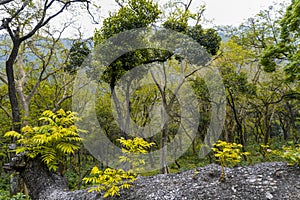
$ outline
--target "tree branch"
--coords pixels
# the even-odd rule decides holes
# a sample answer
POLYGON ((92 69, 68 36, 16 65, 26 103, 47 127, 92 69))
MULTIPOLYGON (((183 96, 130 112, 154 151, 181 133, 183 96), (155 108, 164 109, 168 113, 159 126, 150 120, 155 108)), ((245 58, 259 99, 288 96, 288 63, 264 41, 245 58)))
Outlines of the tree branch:
POLYGON ((51 0, 51 1, 48 5, 47 3, 48 1, 45 2, 43 10, 43 14, 40 20, 36 25, 29 33, 24 36, 20 38, 21 42, 26 40, 27 39, 31 37, 42 27, 49 23, 50 19, 51 20, 63 12, 67 7, 73 3, 80 2, 78 3, 90 2, 86 0, 73 0, 64 2, 59 0, 51 0), (52 6, 55 1, 62 3, 63 3, 63 5, 56 13, 52 15, 47 18, 46 19, 47 10, 52 6))
MULTIPOLYGON (((3 76, 0 76, 0 80, 7 85, 9 83, 7 81, 3 76)), ((2 75, 2 73, 0 73, 0 75, 2 75)))
POLYGON ((121 0, 115 0, 115 2, 122 8, 125 6, 119 1, 121 0))
POLYGON ((11 116, 10 112, 8 112, 8 111, 4 106, 0 104, 0 107, 9 118, 12 119, 12 114, 11 116))
POLYGON ((7 4, 15 0, 1 0, 0 2, 0 6, 3 5, 7 4))
POLYGON ((212 60, 205 64, 205 66, 201 66, 193 71, 189 74, 184 77, 187 78, 191 76, 198 71, 203 68, 208 66, 212 63, 222 55, 222 51, 221 53, 214 57, 212 60))

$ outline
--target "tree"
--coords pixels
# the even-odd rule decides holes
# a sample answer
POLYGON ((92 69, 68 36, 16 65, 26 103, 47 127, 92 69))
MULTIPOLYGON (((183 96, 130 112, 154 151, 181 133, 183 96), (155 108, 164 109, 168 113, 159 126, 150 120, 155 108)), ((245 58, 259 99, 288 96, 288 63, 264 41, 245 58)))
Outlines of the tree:
POLYGON ((12 48, 8 58, 5 64, 6 73, 8 86, 8 90, 12 113, 13 130, 20 132, 21 128, 21 117, 18 99, 17 98, 17 89, 15 81, 15 72, 14 68, 15 62, 18 56, 21 45, 23 43, 33 36, 41 29, 47 25, 53 19, 62 13, 66 8, 75 3, 85 3, 88 8, 89 1, 76 0, 68 1, 46 0, 38 4, 37 4, 30 0, 24 1, 1 1, 1 13, 3 17, 1 20, 0 30, 5 29, 10 37, 12 44, 12 48))
MULTIPOLYGON (((59 70, 60 69, 52 69, 52 73, 46 70, 53 55, 54 47, 58 43, 54 35, 52 38, 53 46, 44 46, 50 50, 37 50, 29 41, 34 42, 34 36, 50 33, 49 35, 53 34, 52 31, 48 32, 47 27, 52 20, 62 13, 73 4, 80 3, 89 10, 90 1, 74 0, 70 1, 46 0, 38 3, 30 0, 16 0, 14 1, 0 1, 1 18, 0 30, 5 30, 10 39, 11 45, 10 53, 8 55, 5 65, 6 77, 0 79, 8 85, 8 93, 11 110, 12 129, 20 134, 22 125, 21 114, 24 113, 23 121, 27 121, 26 117, 29 117, 29 104, 41 83, 43 81, 59 70), (29 48, 33 53, 42 63, 39 70, 41 70, 35 83, 31 82, 32 86, 31 91, 25 91, 25 82, 28 75, 36 69, 25 68, 29 66, 24 66, 23 63, 25 56, 25 47, 27 51, 29 48)), ((60 102, 58 100, 56 107, 60 106, 63 101, 70 97, 68 97, 65 92, 60 102)), ((38 40, 42 47, 43 40, 40 36, 38 40)), ((63 30, 68 26, 64 25, 62 29, 63 30)), ((13 142, 16 140, 13 137, 13 142)))
MULTIPOLYGON (((283 10, 287 7, 280 3, 279 5, 271 6, 267 9, 259 12, 255 17, 249 19, 238 28, 240 29, 230 29, 229 33, 231 39, 248 51, 247 57, 249 58, 244 67, 240 68, 239 72, 242 68, 248 72, 248 80, 257 86, 257 94, 247 102, 251 105, 242 107, 249 107, 245 110, 248 115, 245 119, 249 122, 247 129, 252 130, 257 142, 259 142, 261 138, 265 143, 269 143, 271 137, 280 134, 273 129, 276 125, 277 117, 278 112, 283 112, 278 108, 286 104, 291 105, 291 100, 289 97, 296 93, 297 89, 297 83, 285 83, 282 72, 287 60, 276 58, 277 72, 273 72, 272 75, 265 73, 266 67, 263 62, 268 62, 272 60, 265 59, 261 59, 262 54, 264 55, 267 50, 279 45, 280 45, 282 39, 280 35, 281 25, 281 20, 284 15, 283 10)), ((287 124, 282 126, 284 130, 285 138, 287 138, 288 131, 286 127, 294 124, 292 121, 288 120, 287 124)), ((294 112, 288 112, 284 114, 288 116, 289 119, 293 119, 292 114, 294 112)), ((242 52, 237 53, 242 55, 242 52)))
POLYGON ((292 81, 299 80, 300 69, 299 65, 300 55, 299 41, 300 33, 300 22, 299 18, 300 14, 299 10, 300 8, 300 0, 292 0, 292 3, 287 8, 283 18, 281 19, 280 24, 281 29, 280 32, 280 40, 277 44, 269 46, 264 52, 261 58, 261 63, 264 67, 265 71, 270 72, 274 71, 278 68, 278 64, 283 62, 288 61, 284 68, 287 76, 287 80, 292 81))
MULTIPOLYGON (((71 75, 62 72, 65 66, 66 60, 69 56, 68 47, 72 42, 69 40, 60 38, 62 34, 69 25, 65 23, 61 30, 53 30, 48 27, 45 27, 26 41, 23 42, 20 46, 20 52, 17 58, 14 66, 15 70, 15 75, 16 89, 19 105, 20 103, 21 126, 32 125, 36 125, 37 123, 36 119, 44 110, 49 109, 56 111, 63 107, 67 108, 64 103, 72 97, 72 83, 73 79, 71 75)), ((10 106, 4 103, 9 99, 6 94, 1 102, 2 110, 10 111, 10 106)), ((3 50, 9 50, 9 40, 5 39, 3 50)), ((4 74, 1 74, 1 79, 7 88, 7 82, 4 74)), ((6 131, 10 130, 12 128, 7 126, 6 131)), ((11 193, 15 193, 14 188, 11 193)))
MULTIPOLYGON (((117 81, 128 71, 142 64, 166 63, 175 57, 179 61, 183 59, 179 57, 176 57, 175 52, 159 49, 148 48, 144 49, 140 49, 129 52, 121 56, 106 66, 102 78, 102 80, 109 84, 113 100, 116 107, 118 122, 120 126, 123 138, 126 138, 128 133, 123 130, 128 130, 130 117, 131 114, 129 110, 126 114, 122 115, 120 102, 127 102, 127 107, 130 108, 129 89, 134 80, 129 77, 126 83, 127 88, 125 88, 125 99, 119 100, 114 91, 117 81)), ((104 20, 102 28, 95 33, 95 45, 100 44, 107 39, 114 35, 126 30, 132 30, 144 27, 148 27, 156 23, 160 18, 161 11, 158 9, 158 5, 148 0, 129 0, 126 4, 122 5, 120 9, 115 13, 110 14, 108 18, 104 20), (146 17, 144 13, 147 13, 146 17)), ((169 17, 162 24, 163 27, 188 35, 196 41, 199 45, 203 46, 207 51, 213 55, 215 55, 219 47, 220 39, 215 30, 211 29, 205 30, 199 25, 191 27, 188 26, 188 20, 195 15, 190 14, 189 7, 192 1, 190 1, 187 5, 176 13, 171 13, 169 17)), ((150 79, 154 80, 159 95, 159 99, 162 103, 168 114, 170 114, 176 98, 176 94, 171 94, 166 90, 167 84, 162 88, 153 75, 150 79)), ((166 124, 162 131, 162 135, 160 144, 162 149, 166 149, 167 140, 170 136, 167 123, 166 124)), ((161 155, 161 173, 168 173, 166 162, 167 155, 161 155)), ((147 41, 142 39, 143 36, 137 35, 133 39, 145 45, 147 41)), ((124 46, 131 45, 125 42, 117 45, 124 46)), ((162 68, 166 69, 164 73, 169 73, 167 65, 162 68)), ((157 33, 164 37, 163 33, 158 30, 157 33)), ((185 81, 189 77, 187 72, 185 81)), ((163 69, 159 69, 160 73, 162 73, 163 69)), ((117 46, 115 51, 118 51, 117 46)), ((198 52, 192 52, 196 54, 198 52)))
POLYGON ((248 78, 248 72, 244 69, 252 67, 249 64, 253 56, 252 52, 243 46, 238 44, 232 39, 227 42, 222 44, 221 49, 222 53, 222 57, 215 61, 214 65, 220 70, 224 83, 226 90, 226 95, 227 103, 230 109, 228 112, 228 116, 226 126, 224 129, 225 132, 224 137, 228 142, 237 142, 244 146, 246 141, 245 136, 244 123, 246 115, 248 109, 248 99, 251 99, 256 93, 256 88, 254 84, 249 83, 248 78))

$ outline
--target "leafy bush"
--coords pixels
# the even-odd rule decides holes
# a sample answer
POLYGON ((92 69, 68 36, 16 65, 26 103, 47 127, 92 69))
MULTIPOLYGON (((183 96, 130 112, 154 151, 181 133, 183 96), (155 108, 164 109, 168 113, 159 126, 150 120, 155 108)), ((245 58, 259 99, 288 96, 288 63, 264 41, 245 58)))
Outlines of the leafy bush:
POLYGON ((3 200, 28 200, 32 199, 28 196, 22 193, 18 193, 15 195, 11 197, 10 196, 9 192, 8 191, 0 190, 0 199, 3 200))
POLYGON ((259 152, 262 156, 262 157, 268 161, 272 160, 270 158, 270 156, 272 151, 269 145, 267 145, 261 144, 259 147, 259 152))
MULTIPOLYGON (((120 196, 119 190, 125 188, 127 190, 136 179, 137 174, 131 169, 127 171, 121 169, 117 169, 119 170, 108 168, 103 171, 98 169, 95 165, 91 171, 90 176, 83 179, 86 183, 92 183, 95 187, 90 188, 88 192, 95 191, 100 192, 105 190, 104 197, 113 196, 115 195, 120 196)), ((122 151, 124 155, 120 157, 120 163, 129 163, 133 169, 139 169, 140 166, 144 164, 144 160, 140 159, 139 156, 141 154, 146 154, 148 149, 155 143, 149 143, 141 138, 127 139, 121 138, 117 140, 123 145, 122 151)))
POLYGON ((99 169, 99 168, 95 166, 91 171, 90 176, 91 174, 91 177, 87 177, 83 179, 86 183, 91 183, 96 186, 88 190, 90 192, 95 191, 99 192, 104 191, 106 191, 103 197, 113 196, 116 195, 120 195, 119 193, 120 189, 126 188, 127 189, 130 187, 132 182, 136 180, 136 174, 129 172, 125 172, 125 171, 121 169, 117 170, 109 168, 105 169, 104 171, 100 170, 99 169))
POLYGON ((131 168, 137 171, 141 170, 141 168, 140 167, 145 164, 145 161, 138 157, 142 154, 146 154, 148 152, 147 150, 156 143, 150 142, 152 143, 150 143, 141 138, 136 137, 132 139, 127 139, 127 140, 122 137, 116 141, 118 141, 120 142, 122 146, 122 150, 123 156, 120 156, 120 162, 125 163, 129 163, 131 168))
POLYGON ((10 175, 7 173, 2 172, 1 174, 0 172, 0 178, 1 176, 0 183, 0 190, 2 190, 9 191, 10 185, 9 187, 10 181, 10 175))
POLYGON ((241 150, 243 146, 241 144, 231 143, 224 141, 218 140, 214 148, 211 149, 216 153, 214 155, 220 163, 222 167, 222 173, 220 177, 220 181, 224 181, 225 179, 225 169, 223 168, 228 167, 234 165, 235 165, 241 162, 241 159, 243 155, 248 155, 251 153, 247 152, 242 152, 242 150, 241 150))
POLYGON ((285 159, 288 163, 290 165, 299 165, 300 167, 300 144, 292 146, 284 146, 283 145, 282 150, 277 150, 273 151, 273 153, 280 156, 285 159))
POLYGON ((15 150, 17 154, 25 152, 26 156, 33 159, 39 156, 42 160, 48 167, 51 170, 56 171, 58 165, 62 164, 63 160, 63 156, 67 154, 74 154, 79 148, 78 143, 82 141, 80 137, 78 132, 83 130, 76 129, 78 128, 74 125, 75 120, 79 120, 75 113, 70 111, 66 112, 62 109, 54 113, 48 110, 42 113, 42 117, 39 119, 43 125, 35 127, 26 126, 21 129, 22 133, 20 133, 13 131, 8 132, 3 136, 8 137, 14 137, 17 139, 17 143, 20 144, 15 150))

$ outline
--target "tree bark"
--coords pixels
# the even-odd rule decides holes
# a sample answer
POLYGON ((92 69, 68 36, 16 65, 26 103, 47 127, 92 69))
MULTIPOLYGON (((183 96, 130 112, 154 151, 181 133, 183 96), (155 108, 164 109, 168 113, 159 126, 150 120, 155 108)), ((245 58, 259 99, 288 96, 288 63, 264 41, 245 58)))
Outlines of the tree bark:
POLYGON ((63 176, 53 172, 50 172, 46 166, 39 160, 35 159, 36 160, 31 160, 27 161, 25 166, 20 169, 19 170, 20 175, 24 181, 28 189, 29 194, 33 200, 79 200, 77 199, 84 200, 90 200, 101 199, 100 195, 94 192, 90 193, 86 190, 69 191, 67 181, 63 176))
POLYGON ((9 57, 7 61, 6 62, 6 71, 8 86, 8 90, 11 108, 12 108, 12 114, 13 130, 17 132, 20 132, 21 127, 21 123, 20 114, 19 105, 17 97, 17 93, 15 85, 14 73, 14 69, 13 66, 18 54, 19 49, 20 45, 20 41, 18 40, 14 40, 13 48, 9 57))

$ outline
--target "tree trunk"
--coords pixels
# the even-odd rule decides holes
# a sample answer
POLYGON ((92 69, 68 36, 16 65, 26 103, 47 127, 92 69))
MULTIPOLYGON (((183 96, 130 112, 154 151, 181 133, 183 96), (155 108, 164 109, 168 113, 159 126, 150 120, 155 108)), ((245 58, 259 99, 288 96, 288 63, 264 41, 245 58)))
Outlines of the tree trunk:
POLYGON ((8 90, 11 108, 12 110, 12 116, 13 130, 17 132, 20 132, 21 126, 20 113, 19 106, 15 84, 14 74, 14 70, 13 66, 18 54, 19 49, 20 45, 20 41, 16 40, 14 42, 13 48, 9 57, 7 61, 6 62, 6 71, 8 86, 8 90))
POLYGON ((69 191, 67 181, 64 177, 56 173, 50 172, 45 165, 42 164, 40 160, 29 160, 26 165, 26 166, 19 170, 20 171, 20 175, 26 184, 28 188, 29 194, 33 200, 79 200, 77 199, 84 200, 90 200, 101 199, 99 194, 94 192, 90 193, 85 190, 69 191))
POLYGON ((264 115, 264 130, 265 128, 264 133, 264 143, 266 146, 269 142, 270 131, 269 120, 269 107, 267 106, 269 106, 267 103, 266 108, 264 115))
MULTIPOLYGON (((5 66, 7 78, 8 87, 8 91, 12 113, 12 130, 13 130, 20 133, 21 131, 21 120, 20 116, 19 103, 17 97, 17 93, 15 84, 14 71, 14 64, 16 60, 19 51, 20 45, 20 41, 17 39, 13 39, 13 47, 5 66)), ((19 186, 17 187, 10 187, 10 191, 11 195, 14 195, 20 192, 20 186, 23 184, 19 184, 23 181, 18 178, 20 176, 14 176, 16 177, 12 177, 10 181, 12 186, 17 185, 19 186)), ((15 138, 12 138, 12 143, 15 143, 15 138)), ((11 153, 11 157, 15 156, 13 155, 15 154, 11 153)))
POLYGON ((161 137, 161 141, 160 144, 161 142, 160 150, 161 148, 160 163, 160 169, 162 174, 168 174, 169 172, 168 166, 167 163, 167 145, 168 131, 168 127, 167 123, 169 122, 166 122, 162 131, 161 137))

